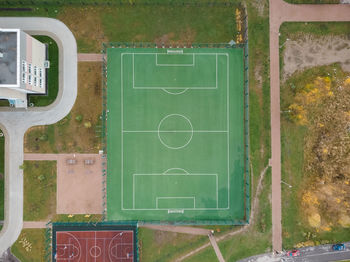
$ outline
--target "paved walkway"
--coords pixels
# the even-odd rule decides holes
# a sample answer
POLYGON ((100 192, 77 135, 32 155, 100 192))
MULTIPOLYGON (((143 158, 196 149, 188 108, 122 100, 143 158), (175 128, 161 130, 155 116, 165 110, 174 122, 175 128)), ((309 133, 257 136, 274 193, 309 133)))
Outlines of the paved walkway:
POLYGON ((219 248, 216 241, 215 237, 211 234, 210 233, 209 238, 210 242, 213 247, 217 257, 219 261, 220 262, 225 262, 225 261, 219 248))
POLYGON ((78 53, 78 62, 102 62, 103 55, 102 54, 94 53, 78 53))
POLYGON ((289 21, 301 21, 305 22, 318 21, 350 21, 350 5, 339 5, 335 4, 329 5, 324 4, 320 5, 292 5, 280 0, 270 0, 269 6, 270 10, 270 76, 271 108, 271 141, 272 157, 271 161, 272 171, 272 238, 273 250, 282 251, 281 200, 281 146, 280 123, 280 79, 279 56, 279 30, 281 23, 289 21))
POLYGON ((49 221, 24 221, 23 224, 23 228, 28 229, 42 228, 46 228, 46 226, 48 222, 49 221))
POLYGON ((0 107, 0 126, 5 136, 5 212, 4 226, 0 233, 0 256, 16 241, 22 229, 23 221, 23 170, 20 168, 23 163, 23 138, 27 129, 33 126, 40 125, 47 125, 55 123, 65 117, 70 111, 74 104, 77 94, 77 48, 76 41, 71 31, 61 22, 55 19, 40 17, 0 17, 0 27, 7 28, 21 29, 32 35, 45 35, 49 36, 55 40, 59 49, 59 90, 56 100, 50 105, 46 107, 35 107, 26 109, 17 109, 5 107, 0 107))

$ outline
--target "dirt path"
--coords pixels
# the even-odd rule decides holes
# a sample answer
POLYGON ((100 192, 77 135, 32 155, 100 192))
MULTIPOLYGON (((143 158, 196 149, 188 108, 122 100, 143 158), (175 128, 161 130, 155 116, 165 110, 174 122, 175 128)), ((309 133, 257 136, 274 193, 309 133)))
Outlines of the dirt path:
MULTIPOLYGON (((269 167, 268 165, 267 167, 263 168, 265 169, 261 172, 257 188, 254 198, 251 210, 250 221, 250 223, 242 227, 238 230, 231 231, 218 237, 214 237, 216 242, 218 242, 229 238, 233 236, 244 232, 248 230, 255 222, 255 213, 258 207, 259 202, 259 198, 258 198, 262 190, 262 182, 265 176, 266 172, 269 167)), ((201 251, 210 246, 211 243, 207 243, 190 252, 182 256, 175 261, 178 262, 182 261, 195 254, 201 251)))
POLYGON ((103 56, 102 54, 94 53, 78 53, 78 62, 102 62, 102 58, 103 56))
POLYGON ((273 250, 282 251, 281 202, 281 147, 280 124, 280 79, 279 56, 279 30, 281 23, 289 21, 301 21, 305 22, 318 21, 350 21, 350 5, 299 5, 292 5, 280 0, 269 0, 270 14, 270 68, 271 124, 271 143, 272 157, 271 161, 272 169, 272 238, 273 250))

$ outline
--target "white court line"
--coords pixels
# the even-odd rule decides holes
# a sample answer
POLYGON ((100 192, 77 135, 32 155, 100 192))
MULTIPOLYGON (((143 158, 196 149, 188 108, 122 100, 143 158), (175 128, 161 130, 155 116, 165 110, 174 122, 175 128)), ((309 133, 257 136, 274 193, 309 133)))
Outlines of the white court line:
MULTIPOLYGON (((229 209, 230 205, 230 165, 229 156, 230 152, 229 141, 230 141, 229 134, 229 123, 230 125, 229 116, 230 101, 229 94, 229 66, 230 62, 228 53, 191 53, 198 55, 209 55, 222 56, 222 55, 226 56, 227 82, 226 81, 227 97, 227 131, 222 131, 218 130, 218 132, 216 130, 212 131, 207 130, 203 130, 193 131, 198 133, 202 132, 222 133, 227 133, 227 192, 227 202, 228 204, 226 208, 217 208, 220 210, 225 210, 229 209)), ((133 133, 142 132, 146 133, 159 132, 157 131, 147 131, 145 130, 141 131, 123 130, 123 103, 124 105, 123 96, 123 55, 133 55, 133 59, 135 54, 151 55, 158 54, 165 54, 163 53, 122 53, 121 56, 121 121, 121 141, 121 184, 122 184, 121 189, 121 204, 122 210, 135 210, 133 209, 125 209, 123 206, 124 203, 123 198, 123 178, 124 174, 123 157, 124 152, 123 145, 123 133, 133 133)), ((180 87, 178 88, 172 88, 175 89, 184 89, 184 87, 180 87)), ((134 71, 133 73, 133 84, 134 86, 134 71)), ((134 59, 133 61, 133 71, 134 69, 134 59)), ((218 70, 216 70, 216 74, 218 74, 218 70)), ((133 86, 133 88, 137 89, 138 88, 133 86)), ((166 89, 170 89, 167 86, 166 89)), ((147 210, 152 210, 150 209, 144 209, 147 210)), ((207 87, 203 89, 208 89, 207 87)), ((141 210, 140 208, 136 210, 141 210)), ((195 210, 200 210, 199 208, 195 210)), ((216 65, 217 68, 217 62, 216 65)))
POLYGON ((123 126, 123 55, 122 53, 121 58, 121 207, 123 211, 123 187, 124 189, 123 182, 124 169, 123 162, 123 157, 124 153, 123 146, 123 132, 122 130, 124 129, 123 126))
MULTIPOLYGON (((180 173, 169 174, 161 173, 156 173, 150 174, 152 173, 148 174, 133 174, 133 208, 131 209, 123 209, 126 210, 169 210, 169 208, 158 208, 157 206, 158 204, 156 196, 156 207, 155 209, 149 208, 144 209, 140 208, 135 208, 135 191, 136 193, 135 186, 135 177, 140 176, 215 176, 216 182, 216 199, 217 207, 215 208, 195 208, 197 207, 191 208, 182 208, 180 209, 187 210, 225 210, 229 208, 218 208, 218 174, 211 174, 191 173, 184 173, 186 174, 180 173)), ((187 198, 185 197, 168 197, 171 198, 187 198)), ((165 198, 167 197, 163 197, 161 198, 165 198)))
MULTIPOLYGON (((158 207, 159 199, 192 199, 193 201, 193 203, 194 207, 192 208, 196 208, 195 199, 194 195, 193 197, 182 197, 176 196, 178 197, 156 197, 156 208, 159 209, 158 207)), ((165 208, 168 209, 175 209, 173 208, 165 208)), ((182 209, 181 207, 180 209, 182 209)))
MULTIPOLYGON (((179 67, 183 66, 190 67, 194 67, 195 65, 195 56, 193 52, 192 56, 192 63, 190 64, 159 64, 158 61, 158 55, 166 55, 167 56, 171 55, 175 55, 173 54, 167 54, 163 53, 165 54, 157 54, 155 55, 156 61, 156 66, 166 66, 171 67, 169 66, 179 67)), ((182 55, 191 56, 191 54, 179 54, 182 55)))
MULTIPOLYGON (((185 88, 201 90, 204 89, 217 89, 218 87, 218 81, 217 77, 218 73, 217 68, 217 58, 219 55, 226 56, 228 59, 228 53, 188 53, 182 55, 193 55, 194 67, 195 65, 195 56, 198 55, 211 55, 216 57, 216 86, 214 87, 140 87, 136 87, 135 84, 135 73, 134 66, 135 68, 134 56, 137 55, 155 55, 156 57, 156 67, 157 65, 157 55, 166 55, 166 53, 130 53, 126 52, 121 54, 121 59, 122 61, 124 55, 132 55, 133 73, 133 85, 132 83, 133 89, 185 89, 185 88)), ((181 66, 183 65, 178 65, 181 66)))
MULTIPOLYGON (((170 130, 166 131, 166 130, 161 131, 153 130, 123 130, 124 133, 161 133, 192 133, 192 131, 190 130, 170 130)), ((193 133, 226 133, 229 131, 225 130, 193 130, 193 133)))
POLYGON ((216 87, 192 87, 194 86, 188 87, 189 86, 181 87, 177 87, 173 86, 169 87, 160 86, 156 87, 145 87, 137 86, 139 87, 133 86, 133 89, 147 89, 151 90, 168 89, 173 89, 175 90, 182 89, 180 90, 185 89, 202 90, 213 90, 218 88, 216 87))
POLYGON ((229 158, 230 152, 230 145, 229 141, 230 139, 230 135, 229 130, 230 132, 229 110, 230 106, 229 89, 229 58, 230 57, 226 56, 227 66, 226 65, 227 71, 227 105, 226 103, 227 111, 227 131, 228 129, 227 136, 227 166, 228 164, 227 170, 227 174, 228 180, 227 185, 228 189, 228 209, 230 206, 230 174, 229 176, 230 170, 230 156, 229 158))

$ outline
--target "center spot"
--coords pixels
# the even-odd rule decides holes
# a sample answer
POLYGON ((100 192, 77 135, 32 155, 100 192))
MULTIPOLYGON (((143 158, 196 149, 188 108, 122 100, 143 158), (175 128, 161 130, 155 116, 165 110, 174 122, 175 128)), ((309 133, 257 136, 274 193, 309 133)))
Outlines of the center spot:
POLYGON ((163 118, 160 122, 158 126, 158 137, 161 143, 166 147, 170 149, 180 149, 186 147, 190 142, 193 136, 193 126, 188 118, 180 114, 170 114, 163 118))
POLYGON ((93 246, 92 248, 91 246, 90 252, 89 250, 90 256, 95 258, 100 256, 101 254, 101 248, 97 246, 93 246))

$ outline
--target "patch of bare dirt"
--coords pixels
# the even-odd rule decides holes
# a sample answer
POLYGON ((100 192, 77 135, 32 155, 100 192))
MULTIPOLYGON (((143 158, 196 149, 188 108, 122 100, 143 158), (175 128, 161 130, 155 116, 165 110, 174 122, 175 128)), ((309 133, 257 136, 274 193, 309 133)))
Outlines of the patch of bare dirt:
POLYGON ((268 9, 268 5, 266 0, 252 0, 252 2, 251 2, 253 6, 257 9, 259 16, 264 16, 264 11, 268 9))
POLYGON ((192 28, 188 27, 186 29, 179 34, 179 36, 176 36, 175 33, 171 32, 167 34, 165 34, 155 39, 154 42, 158 45, 164 44, 167 45, 173 45, 182 44, 193 43, 195 39, 196 35, 196 33, 192 28))
POLYGON ((340 36, 329 36, 317 37, 309 35, 305 35, 297 40, 288 40, 285 44, 285 49, 283 55, 284 66, 283 67, 283 80, 292 75, 295 71, 302 70, 316 66, 327 65, 338 62, 340 63, 344 71, 350 71, 350 39, 340 36))

